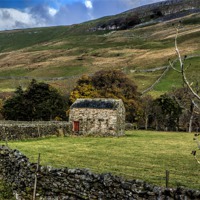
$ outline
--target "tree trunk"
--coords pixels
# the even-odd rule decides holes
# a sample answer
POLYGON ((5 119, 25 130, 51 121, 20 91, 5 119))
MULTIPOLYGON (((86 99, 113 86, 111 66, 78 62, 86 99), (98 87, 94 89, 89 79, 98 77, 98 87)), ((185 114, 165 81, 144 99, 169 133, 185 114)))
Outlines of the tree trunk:
POLYGON ((148 130, 148 116, 146 116, 145 119, 145 130, 148 130))
POLYGON ((156 131, 158 131, 158 123, 157 118, 155 122, 156 126, 156 131))
POLYGON ((188 132, 191 133, 192 131, 192 127, 193 117, 194 119, 193 112, 190 117, 189 126, 188 132))

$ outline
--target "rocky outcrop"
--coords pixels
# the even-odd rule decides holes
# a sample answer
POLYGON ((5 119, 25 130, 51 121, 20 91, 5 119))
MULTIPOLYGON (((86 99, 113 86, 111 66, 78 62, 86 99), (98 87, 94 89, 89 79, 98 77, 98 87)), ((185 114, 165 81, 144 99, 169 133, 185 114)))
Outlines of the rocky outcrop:
POLYGON ((64 199, 77 200, 89 199, 91 200, 100 199, 104 200, 108 199, 115 200, 136 200, 149 199, 153 200, 160 199, 176 200, 188 199, 186 200, 195 199, 200 199, 200 191, 181 188, 173 189, 159 187, 152 185, 140 180, 126 180, 120 177, 111 175, 110 173, 102 174, 96 174, 86 169, 71 169, 67 168, 57 169, 49 167, 40 166, 38 172, 36 173, 37 164, 29 162, 29 159, 17 150, 12 150, 4 146, 0 146, 0 174, 3 178, 11 187, 15 195, 17 200, 28 199, 32 199, 33 190, 34 186, 35 176, 37 173, 37 188, 36 193, 37 199, 50 200, 66 200, 64 199))
POLYGON ((161 21, 165 21, 185 16, 194 13, 200 12, 200 1, 194 0, 167 0, 169 1, 165 1, 147 5, 132 9, 120 14, 114 16, 110 19, 105 22, 100 22, 96 27, 89 29, 93 31, 100 30, 122 30, 131 28, 138 25, 147 23, 148 22, 152 22, 150 23, 161 21))
POLYGON ((143 19, 147 18, 151 18, 151 19, 159 17, 161 17, 169 15, 186 11, 191 10, 200 9, 200 2, 195 0, 167 0, 169 1, 165 1, 147 5, 132 9, 124 13, 133 14, 131 13, 137 14, 138 17, 143 19))

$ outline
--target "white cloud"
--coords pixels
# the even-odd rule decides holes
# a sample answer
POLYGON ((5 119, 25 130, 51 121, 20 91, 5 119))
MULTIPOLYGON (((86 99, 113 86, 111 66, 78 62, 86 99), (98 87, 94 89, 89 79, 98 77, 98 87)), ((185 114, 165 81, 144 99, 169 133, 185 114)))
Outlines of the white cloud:
POLYGON ((91 0, 87 0, 85 1, 85 5, 88 9, 92 9, 93 7, 92 1, 91 0))
POLYGON ((14 9, 0 9, 0 30, 20 28, 33 27, 37 25, 42 25, 41 23, 36 21, 32 16, 31 14, 21 11, 14 9))
POLYGON ((49 14, 52 16, 55 16, 58 11, 56 9, 49 7, 48 10, 49 10, 49 14))

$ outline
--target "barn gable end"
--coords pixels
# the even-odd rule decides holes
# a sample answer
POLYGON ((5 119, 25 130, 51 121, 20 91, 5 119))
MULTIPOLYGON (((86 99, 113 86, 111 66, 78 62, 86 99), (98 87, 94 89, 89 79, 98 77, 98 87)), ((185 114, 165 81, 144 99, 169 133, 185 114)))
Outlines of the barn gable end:
POLYGON ((77 99, 74 103, 70 108, 70 113, 69 120, 72 125, 72 131, 77 134, 84 135, 97 135, 110 136, 108 135, 116 136, 120 136, 124 134, 125 128, 125 109, 122 100, 118 99, 77 99))

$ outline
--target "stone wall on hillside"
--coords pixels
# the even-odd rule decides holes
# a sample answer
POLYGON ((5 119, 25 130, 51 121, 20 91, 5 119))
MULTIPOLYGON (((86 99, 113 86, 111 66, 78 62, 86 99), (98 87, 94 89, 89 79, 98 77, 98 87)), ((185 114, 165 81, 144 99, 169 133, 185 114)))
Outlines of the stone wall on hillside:
POLYGON ((69 122, 49 121, 36 121, 30 122, 12 121, 0 121, 0 140, 19 140, 31 138, 36 138, 49 136, 54 135, 58 135, 58 136, 62 135, 66 135, 70 133, 71 129, 70 124, 69 122))
MULTIPOLYGON (((200 199, 200 191, 180 188, 174 189, 165 188, 154 186, 139 180, 126 180, 108 173, 104 174, 96 174, 86 169, 71 169, 67 168, 57 169, 49 167, 40 166, 37 175, 37 189, 36 193, 37 199, 50 200, 63 200, 67 199, 74 200, 81 200, 85 199, 92 200, 98 199, 99 200, 137 200, 148 199, 154 200, 158 199, 162 200, 166 199, 170 200, 175 199, 179 200, 186 199, 188 200, 193 199, 200 199)), ((0 177, 2 176, 5 181, 11 186, 17 199, 32 199, 33 189, 37 165, 37 164, 29 162, 29 159, 17 150, 12 150, 5 146, 0 146, 0 177)))

